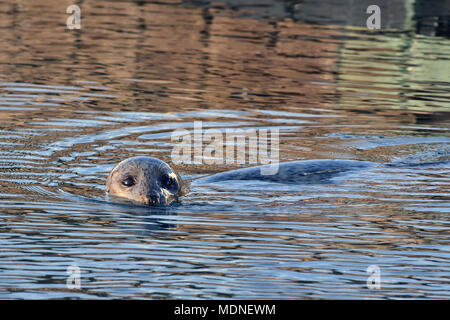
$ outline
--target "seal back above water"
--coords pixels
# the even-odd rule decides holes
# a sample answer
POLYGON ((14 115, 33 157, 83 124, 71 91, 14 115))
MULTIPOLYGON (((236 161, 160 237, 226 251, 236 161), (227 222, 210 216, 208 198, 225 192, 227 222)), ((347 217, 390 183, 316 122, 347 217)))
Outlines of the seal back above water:
POLYGON ((290 184, 301 184, 324 183, 335 177, 339 174, 354 170, 366 168, 375 164, 367 161, 343 160, 303 160, 301 161, 296 161, 245 168, 219 173, 199 179, 197 183, 212 183, 224 181, 239 180, 254 180, 290 184), (278 166, 273 174, 264 174, 274 170, 269 170, 269 166, 278 166))

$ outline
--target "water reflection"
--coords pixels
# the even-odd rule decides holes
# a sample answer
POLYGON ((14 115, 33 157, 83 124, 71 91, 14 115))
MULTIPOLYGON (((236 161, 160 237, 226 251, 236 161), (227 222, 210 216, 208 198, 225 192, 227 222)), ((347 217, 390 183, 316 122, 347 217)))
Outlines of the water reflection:
MULTIPOLYGON (((448 11, 444 0, 427 7, 424 1, 392 1, 380 4, 384 14, 382 31, 372 32, 365 29, 366 14, 356 14, 366 1, 355 3, 350 11, 344 5, 323 11, 322 3, 281 1, 159 2, 108 1, 82 2, 82 29, 69 31, 65 26, 67 1, 20 1, 0 4, 0 197, 1 209, 0 296, 6 298, 434 298, 449 298, 448 274, 449 150, 449 72, 448 11), (348 159, 373 161, 376 167, 333 182, 298 186, 249 182, 241 183, 198 185, 179 204, 165 209, 140 207, 106 201, 103 187, 109 171, 117 162, 129 156, 146 155, 170 161, 174 142, 170 138, 175 129, 193 130, 194 122, 201 120, 203 129, 259 128, 280 129, 280 161, 315 159, 348 159), (382 270, 381 290, 368 290, 366 268, 374 263, 382 270), (81 290, 69 290, 66 285, 68 266, 77 265, 82 270, 81 290)), ((195 163, 175 166, 186 180, 243 166, 236 163, 208 165, 195 163)))

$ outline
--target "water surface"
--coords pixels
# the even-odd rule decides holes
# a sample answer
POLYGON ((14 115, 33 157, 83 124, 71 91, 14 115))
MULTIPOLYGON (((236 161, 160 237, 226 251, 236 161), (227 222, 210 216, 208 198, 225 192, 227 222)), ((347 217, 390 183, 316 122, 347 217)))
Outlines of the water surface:
MULTIPOLYGON (((173 1, 148 2, 88 1, 82 3, 82 30, 68 30, 65 25, 67 1, 18 1, 0 4, 0 201, 0 298, 21 298, 189 298, 275 298, 286 299, 333 298, 450 298, 450 195, 450 80, 450 41, 441 22, 433 33, 417 8, 406 0, 405 10, 380 31, 370 31, 357 24, 306 12, 310 7, 277 6, 234 6, 225 2, 208 5, 173 1), (202 121, 203 129, 278 129, 280 133, 280 161, 319 159, 370 160, 378 165, 330 183, 297 185, 250 182, 198 185, 176 206, 160 209, 109 203, 104 199, 104 184, 109 171, 117 162, 130 156, 147 155, 170 161, 175 142, 170 139, 176 129, 194 130, 194 121, 202 121), (375 265, 381 270, 381 289, 368 289, 368 266, 375 265), (81 289, 70 289, 67 284, 69 266, 81 269, 81 289)), ((196 163, 174 166, 187 179, 247 166, 233 162, 214 165, 196 163)))

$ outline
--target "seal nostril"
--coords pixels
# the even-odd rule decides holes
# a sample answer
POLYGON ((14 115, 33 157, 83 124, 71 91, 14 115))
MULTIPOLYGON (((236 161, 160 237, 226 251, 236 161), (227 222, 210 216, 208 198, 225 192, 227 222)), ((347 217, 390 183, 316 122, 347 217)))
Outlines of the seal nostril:
POLYGON ((148 201, 149 205, 155 205, 159 204, 159 197, 156 195, 149 195, 148 197, 148 201))

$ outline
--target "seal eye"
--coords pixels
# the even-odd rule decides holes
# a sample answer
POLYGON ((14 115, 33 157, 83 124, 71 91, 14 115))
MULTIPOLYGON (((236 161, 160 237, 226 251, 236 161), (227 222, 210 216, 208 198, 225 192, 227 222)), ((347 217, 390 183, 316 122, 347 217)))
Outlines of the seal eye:
POLYGON ((167 174, 166 174, 162 176, 161 181, 163 186, 168 187, 169 187, 174 184, 174 180, 175 181, 173 177, 172 177, 167 174))
POLYGON ((127 186, 125 187, 130 187, 134 185, 135 185, 135 181, 133 177, 129 176, 127 177, 123 180, 122 181, 122 185, 127 186))

